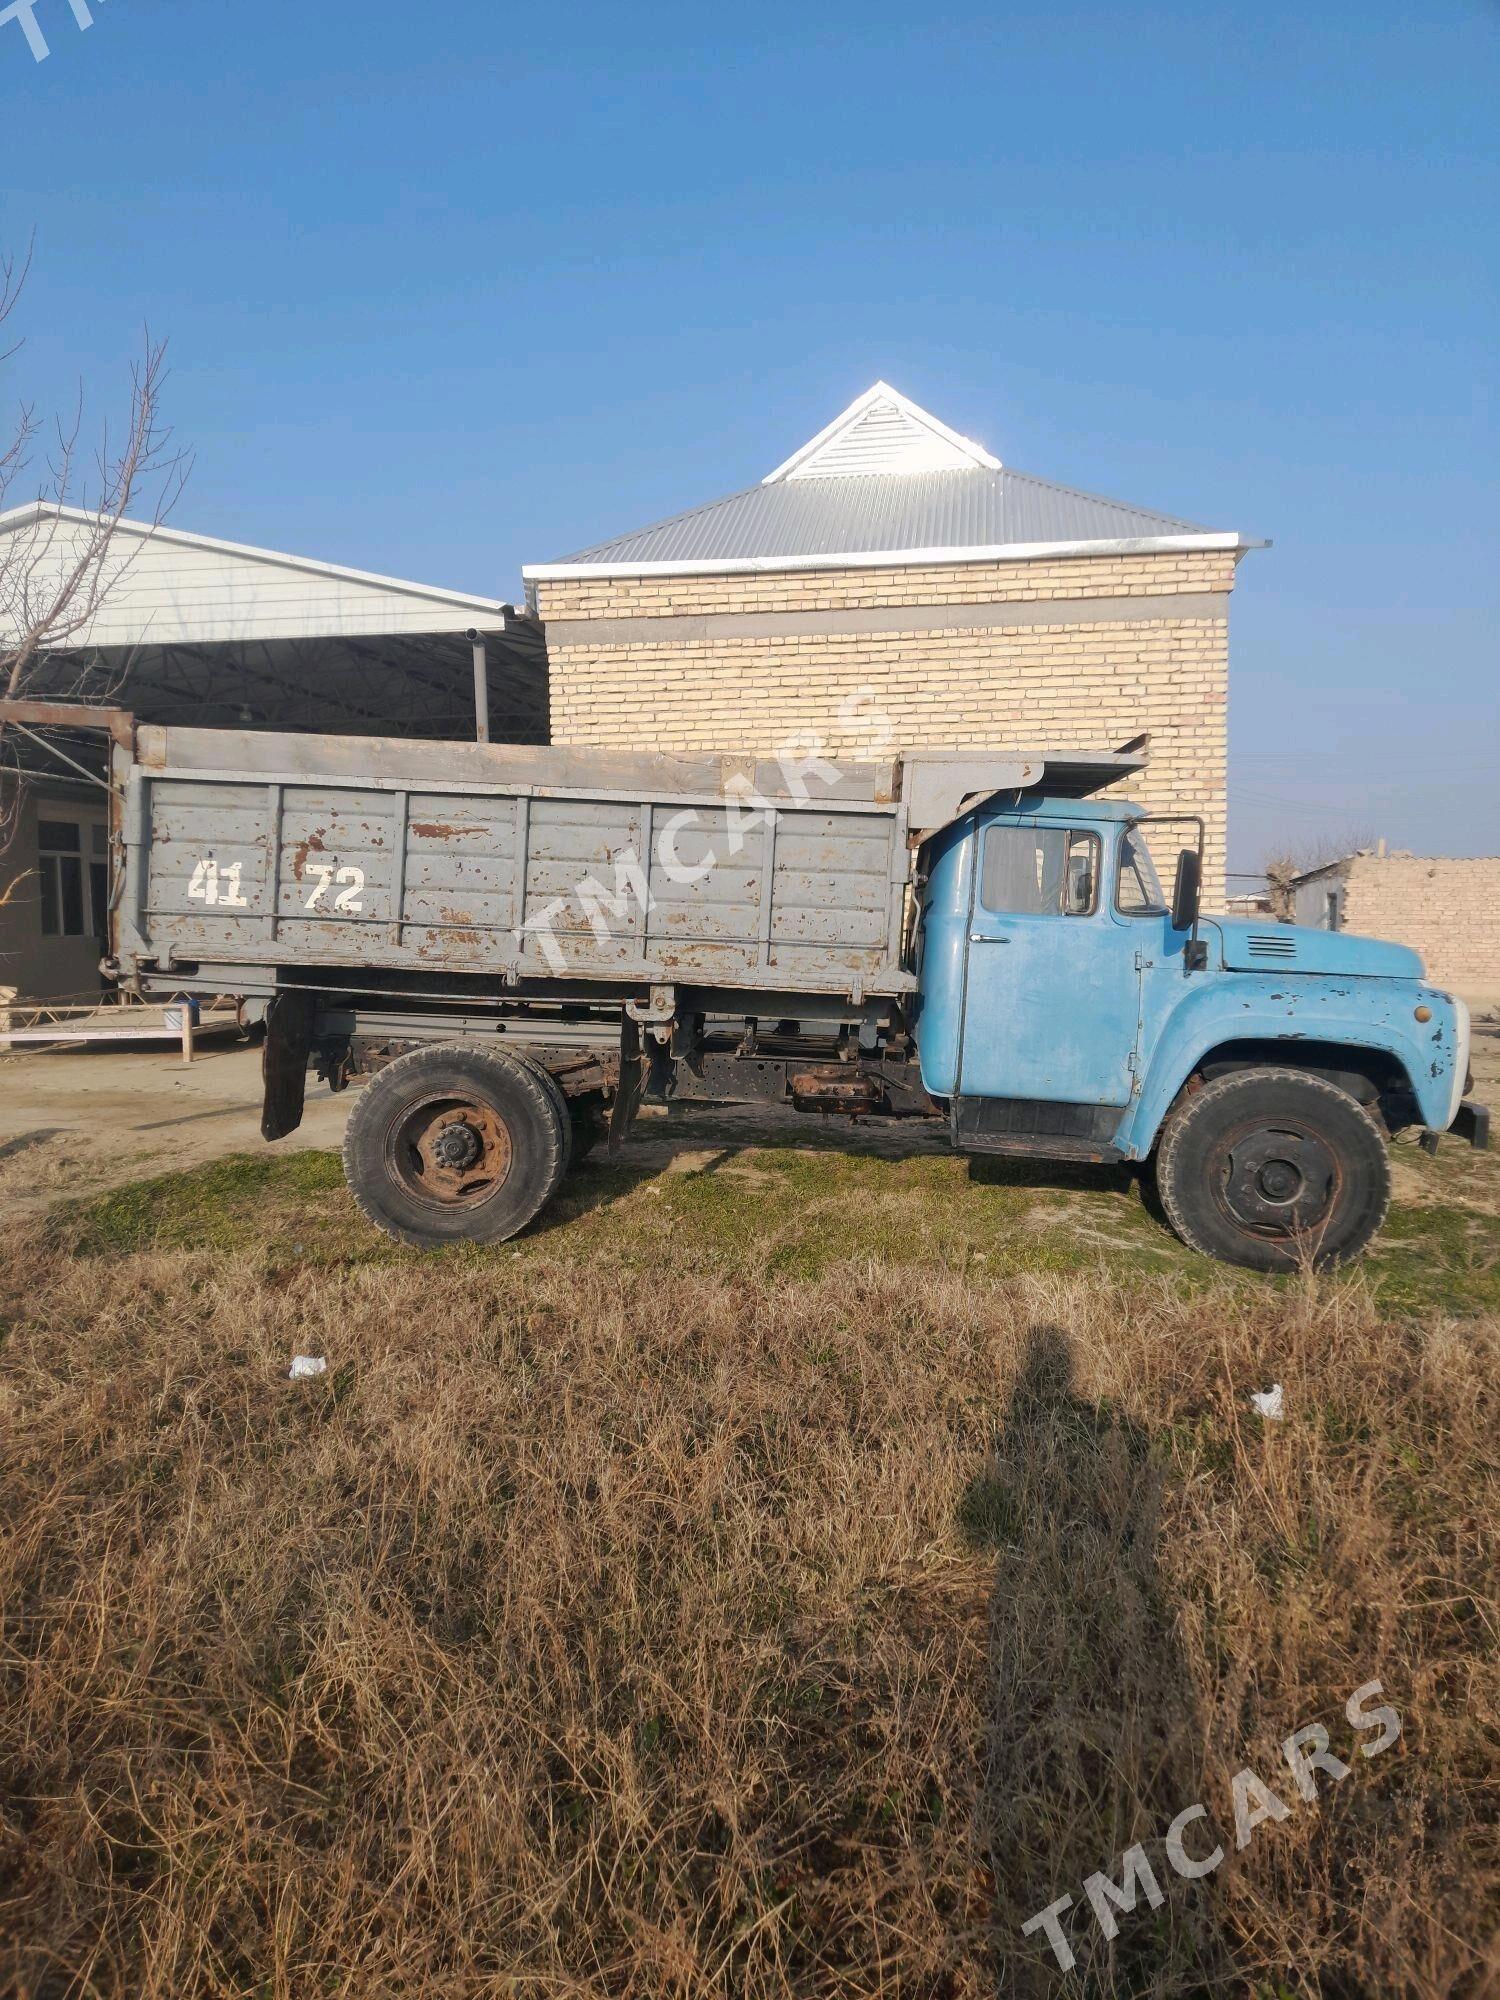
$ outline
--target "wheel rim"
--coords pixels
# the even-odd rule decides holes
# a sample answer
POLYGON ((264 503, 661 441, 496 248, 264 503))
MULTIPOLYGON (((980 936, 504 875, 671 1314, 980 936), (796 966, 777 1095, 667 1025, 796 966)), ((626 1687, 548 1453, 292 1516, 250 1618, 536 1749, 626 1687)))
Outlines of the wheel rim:
POLYGON ((1343 1181, 1339 1155, 1320 1132, 1295 1120, 1280 1120, 1273 1124, 1244 1125, 1223 1136, 1209 1161, 1209 1184, 1220 1209, 1231 1224, 1244 1233, 1271 1240, 1291 1241, 1323 1231, 1336 1209, 1343 1181))
POLYGON ((508 1128, 492 1106, 474 1097, 436 1095, 403 1108, 387 1130, 385 1149, 388 1170, 405 1192, 417 1199, 444 1208, 472 1208, 489 1199, 505 1181, 512 1165, 513 1151, 508 1128))

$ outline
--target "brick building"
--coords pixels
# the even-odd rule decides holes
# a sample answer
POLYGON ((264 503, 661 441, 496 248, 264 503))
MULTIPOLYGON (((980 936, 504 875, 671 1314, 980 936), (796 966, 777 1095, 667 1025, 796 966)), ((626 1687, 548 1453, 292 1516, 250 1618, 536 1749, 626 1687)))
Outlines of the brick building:
POLYGON ((1378 850, 1363 850, 1301 874, 1292 883, 1295 922, 1318 928, 1344 930, 1407 945, 1421 953, 1430 980, 1482 1006, 1500 1001, 1500 857, 1458 858, 1417 856, 1402 850, 1386 851, 1383 842, 1378 850))
POLYGON ((834 755, 867 753, 869 696, 892 721, 897 747, 1111 748, 1149 732, 1149 764, 1130 790, 1152 809, 1200 812, 1207 822, 1206 892, 1216 902, 1225 892, 1228 602, 1240 556, 1259 541, 1067 489, 1013 470, 884 384, 877 384, 755 487, 525 573, 530 610, 546 625, 552 741, 599 745, 772 752, 793 733, 816 734, 834 755))

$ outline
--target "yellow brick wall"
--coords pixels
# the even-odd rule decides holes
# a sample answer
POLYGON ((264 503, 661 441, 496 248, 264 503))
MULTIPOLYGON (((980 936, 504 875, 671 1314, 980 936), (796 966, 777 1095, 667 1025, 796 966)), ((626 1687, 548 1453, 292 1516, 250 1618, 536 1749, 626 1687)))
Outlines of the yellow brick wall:
POLYGON ((1428 858, 1398 854, 1357 856, 1346 866, 1342 923, 1344 930, 1408 945, 1422 954, 1430 981, 1483 1002, 1500 998, 1500 858, 1428 858))
POLYGON ((984 563, 930 567, 767 572, 759 574, 622 577, 538 581, 538 610, 543 619, 639 616, 679 616, 703 613, 862 608, 907 604, 1018 602, 1089 596, 1127 596, 1230 590, 1233 584, 1235 553, 1213 552, 984 563))
MULTIPOLYGON (((1234 557, 1216 554, 988 564, 952 568, 540 582, 537 604, 543 619, 666 618, 691 614, 1160 595, 1162 616, 1135 621, 1042 623, 963 630, 673 639, 668 628, 623 643, 593 644, 575 628, 548 638, 553 742, 684 752, 743 748, 773 755, 791 734, 814 734, 832 758, 869 756, 870 735, 840 722, 840 706, 863 690, 891 722, 894 749, 1007 747, 1109 751, 1142 731, 1152 732, 1149 767, 1124 789, 1152 810, 1199 812, 1207 820, 1206 903, 1219 905, 1224 893, 1226 822, 1227 616, 1173 615, 1172 597, 1231 588, 1234 557)), ((1169 833, 1154 845, 1163 864, 1180 842, 1169 833)))

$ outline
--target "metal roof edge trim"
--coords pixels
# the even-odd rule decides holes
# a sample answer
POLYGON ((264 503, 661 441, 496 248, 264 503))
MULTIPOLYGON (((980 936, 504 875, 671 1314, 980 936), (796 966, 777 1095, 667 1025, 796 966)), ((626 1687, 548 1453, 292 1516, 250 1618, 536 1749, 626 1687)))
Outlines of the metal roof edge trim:
POLYGON ((527 581, 580 580, 592 577, 756 573, 802 570, 917 566, 1058 557, 1247 550, 1270 547, 1270 541, 1229 532, 1139 538, 1006 544, 962 547, 922 547, 899 550, 851 551, 764 557, 700 558, 643 562, 566 562, 523 565, 522 574, 527 581))

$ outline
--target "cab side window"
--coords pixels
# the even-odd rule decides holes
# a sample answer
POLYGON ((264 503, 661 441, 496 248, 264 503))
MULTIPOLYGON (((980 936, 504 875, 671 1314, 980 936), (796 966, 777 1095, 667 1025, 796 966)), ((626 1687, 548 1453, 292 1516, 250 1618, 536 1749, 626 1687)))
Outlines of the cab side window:
POLYGON ((1090 915, 1097 907, 1101 846, 1097 834, 1060 828, 991 825, 984 835, 979 896, 984 908, 997 914, 1090 915))

